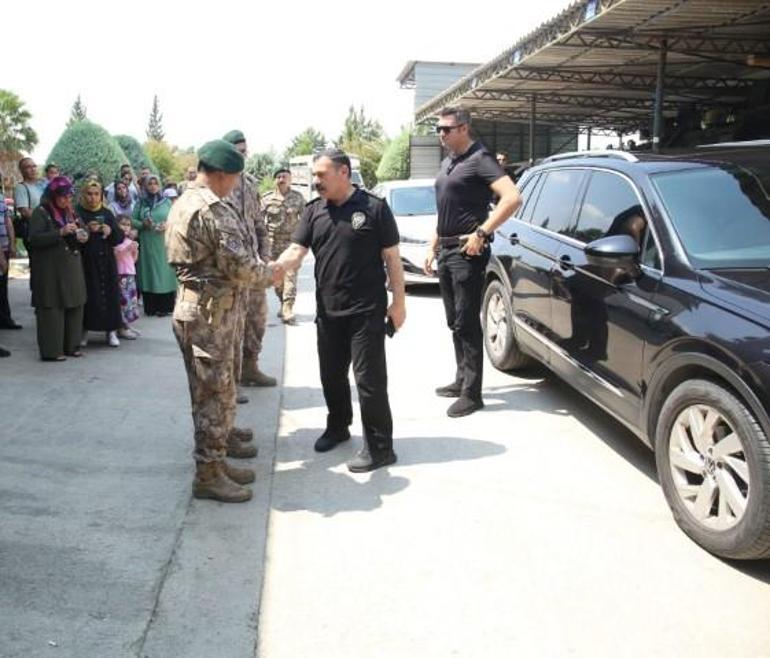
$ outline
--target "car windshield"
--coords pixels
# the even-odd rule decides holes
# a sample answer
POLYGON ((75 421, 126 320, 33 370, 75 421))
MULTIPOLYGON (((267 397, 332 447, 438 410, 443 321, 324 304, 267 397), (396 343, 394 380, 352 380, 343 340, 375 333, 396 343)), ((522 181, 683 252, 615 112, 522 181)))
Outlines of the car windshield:
POLYGON ((770 165, 755 161, 747 165, 727 164, 657 174, 651 177, 694 267, 704 269, 766 268, 770 266, 770 165))
POLYGON ((390 202, 392 213, 397 216, 433 215, 437 213, 436 206, 435 192, 432 186, 422 186, 418 187, 402 187, 392 189, 390 195, 390 202))

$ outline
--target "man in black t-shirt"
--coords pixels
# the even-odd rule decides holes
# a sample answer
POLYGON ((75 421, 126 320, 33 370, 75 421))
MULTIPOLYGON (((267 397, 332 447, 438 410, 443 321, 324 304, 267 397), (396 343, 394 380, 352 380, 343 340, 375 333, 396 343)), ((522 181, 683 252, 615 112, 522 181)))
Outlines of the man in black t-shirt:
POLYGON ((348 428, 352 421, 352 407, 348 372, 352 362, 359 398, 364 436, 364 448, 347 465, 352 472, 365 472, 396 462, 392 441, 392 420, 387 391, 387 375, 384 343, 387 317, 397 331, 406 319, 404 279, 398 244, 400 239, 394 217, 385 201, 353 186, 350 179, 351 163, 345 152, 330 149, 316 156, 313 163, 313 181, 320 196, 308 204, 292 237, 292 243, 277 260, 287 270, 297 269, 310 248, 315 256, 318 349, 322 386, 328 410, 326 429, 315 443, 315 451, 325 452, 351 437, 348 428), (386 268, 393 296, 392 304, 388 306, 386 286, 386 268))
POLYGON ((490 257, 489 244, 495 231, 521 204, 519 191, 495 159, 479 142, 473 141, 470 135, 470 116, 466 110, 449 107, 441 110, 437 127, 442 144, 450 153, 442 163, 435 183, 438 214, 437 228, 424 264, 425 273, 434 274, 433 262, 437 259, 439 282, 448 326, 452 332, 457 369, 454 383, 435 389, 438 396, 459 398, 446 410, 450 417, 465 416, 483 407, 481 392, 483 368, 483 336, 480 321, 480 315, 485 269, 490 257), (488 211, 494 194, 499 200, 493 211, 488 211))

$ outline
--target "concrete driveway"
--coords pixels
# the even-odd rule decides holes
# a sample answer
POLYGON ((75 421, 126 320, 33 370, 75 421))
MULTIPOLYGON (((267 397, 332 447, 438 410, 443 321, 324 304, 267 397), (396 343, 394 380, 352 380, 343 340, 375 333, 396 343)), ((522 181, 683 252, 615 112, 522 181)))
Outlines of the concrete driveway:
POLYGON ((0 332, 0 341, 15 352, 0 364, 0 657, 121 657, 346 658, 564 656, 770 656, 770 563, 728 563, 703 552, 675 527, 656 480, 652 455, 632 435, 564 384, 536 369, 518 378, 486 368, 485 411, 454 421, 444 414, 448 401, 433 396, 433 387, 449 382, 453 373, 451 344, 436 291, 410 295, 406 328, 387 344, 399 464, 369 475, 351 475, 343 465, 361 443, 358 419, 351 443, 317 456, 311 446, 326 421, 315 350, 310 269, 301 275, 300 326, 287 328, 284 370, 284 329, 275 321, 273 298, 264 363, 266 371, 283 376, 283 388, 253 391, 251 403, 239 408, 239 423, 258 428, 258 481, 253 502, 238 506, 190 500, 190 419, 185 377, 167 319, 142 319, 143 338, 114 350, 94 343, 85 359, 52 365, 37 361, 25 280, 12 282, 15 316, 26 326, 22 332, 0 332))
POLYGON ((444 657, 577 656, 770 656, 770 563, 726 563, 694 545, 675 525, 656 480, 653 455, 633 435, 566 385, 538 368, 520 377, 485 368, 485 411, 458 420, 444 414, 449 401, 435 396, 432 389, 453 379, 452 347, 437 290, 409 294, 407 324, 388 345, 391 402, 394 415, 398 464, 370 475, 351 475, 343 464, 360 446, 360 424, 354 424, 354 440, 330 453, 315 455, 311 443, 324 427, 325 413, 315 356, 312 295, 307 291, 298 302, 303 324, 287 332, 286 367, 269 528, 266 577, 259 629, 259 655, 265 658, 444 657))

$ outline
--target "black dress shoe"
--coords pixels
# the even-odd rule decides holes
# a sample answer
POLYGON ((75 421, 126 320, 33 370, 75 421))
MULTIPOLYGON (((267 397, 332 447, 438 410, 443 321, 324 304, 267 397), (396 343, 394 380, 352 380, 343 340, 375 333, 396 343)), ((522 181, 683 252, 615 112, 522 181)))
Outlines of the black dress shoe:
POLYGON ((483 408, 485 403, 480 399, 475 399, 465 396, 461 396, 448 408, 447 413, 448 416, 453 418, 465 416, 483 408))
POLYGON ((0 347, 0 358, 5 357, 10 357, 12 353, 8 350, 2 347, 0 347))
POLYGON ((461 396, 461 391, 462 385, 456 382, 452 382, 454 383, 448 385, 439 387, 435 389, 436 395, 442 397, 455 398, 461 396))
POLYGON ((0 327, 0 328, 4 329, 19 330, 23 328, 20 324, 13 322, 15 321, 11 321, 8 323, 3 323, 0 327))
POLYGON ((355 473, 362 473, 367 472, 396 463, 397 457, 392 448, 387 450, 378 451, 373 455, 369 450, 368 446, 364 445, 357 455, 347 463, 348 470, 355 473))
POLYGON ((316 440, 314 447, 316 452, 326 452, 334 448, 339 444, 350 439, 350 431, 346 428, 343 430, 338 430, 326 429, 322 435, 316 440))

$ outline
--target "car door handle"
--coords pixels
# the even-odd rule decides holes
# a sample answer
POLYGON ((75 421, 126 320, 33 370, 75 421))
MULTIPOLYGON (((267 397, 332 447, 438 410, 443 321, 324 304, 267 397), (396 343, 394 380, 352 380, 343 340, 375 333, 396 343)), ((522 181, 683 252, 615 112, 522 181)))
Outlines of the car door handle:
POLYGON ((563 254, 559 259, 559 265, 560 269, 565 270, 574 270, 574 265, 571 260, 571 257, 567 254, 563 254))
POLYGON ((514 233, 509 236, 509 240, 510 244, 515 246, 519 244, 519 238, 517 233, 514 233))

